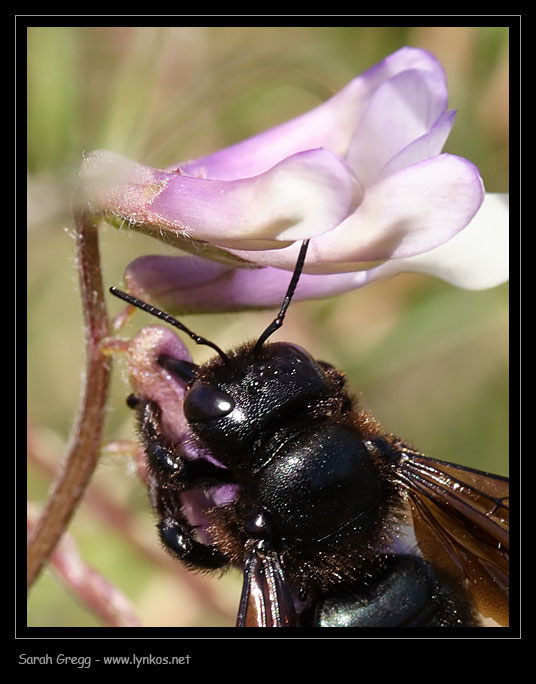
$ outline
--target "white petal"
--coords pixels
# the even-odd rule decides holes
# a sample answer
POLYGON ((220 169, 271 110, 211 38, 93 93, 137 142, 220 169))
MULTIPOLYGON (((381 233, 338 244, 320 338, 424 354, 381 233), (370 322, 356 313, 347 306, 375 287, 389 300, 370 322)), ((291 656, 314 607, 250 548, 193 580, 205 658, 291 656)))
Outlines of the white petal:
POLYGON ((401 272, 418 272, 433 275, 464 289, 484 289, 496 286, 508 280, 509 274, 509 205, 507 194, 486 194, 483 205, 468 226, 448 242, 426 253, 413 257, 388 261, 370 272, 370 282, 384 279, 401 272))

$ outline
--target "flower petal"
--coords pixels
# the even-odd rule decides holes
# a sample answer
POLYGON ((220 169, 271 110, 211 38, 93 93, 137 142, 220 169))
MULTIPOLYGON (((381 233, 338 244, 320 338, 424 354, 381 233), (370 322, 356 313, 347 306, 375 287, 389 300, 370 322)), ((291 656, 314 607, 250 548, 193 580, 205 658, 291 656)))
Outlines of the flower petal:
POLYGON ((139 230, 153 234, 158 228, 174 236, 214 242, 239 248, 255 249, 259 246, 266 248, 266 241, 292 241, 329 231, 351 213, 362 199, 362 188, 342 159, 322 149, 303 151, 286 159, 261 175, 234 181, 205 180, 152 169, 109 152, 99 151, 88 156, 81 172, 91 191, 94 202, 114 214, 136 224, 139 230))
POLYGON ((436 74, 423 70, 412 69, 395 75, 380 86, 373 95, 358 123, 349 148, 347 159, 350 165, 364 186, 370 186, 376 179, 380 171, 389 160, 416 139, 425 135, 445 112, 448 99, 445 78, 437 78, 436 74))
POLYGON ((210 178, 222 180, 233 180, 257 175, 266 171, 281 160, 301 151, 322 147, 342 157, 346 156, 356 125, 371 96, 384 82, 402 72, 415 69, 426 71, 431 75, 435 83, 445 82, 445 75, 442 66, 432 54, 420 49, 404 47, 389 56, 350 82, 333 97, 307 113, 236 144, 199 159, 175 165, 172 170, 179 169, 181 173, 200 178, 210 178))
MULTIPOLYGON (((260 308, 275 308, 281 305, 291 278, 290 272, 274 268, 245 269, 232 267, 192 256, 181 257, 153 255, 138 258, 129 264, 124 277, 129 292, 146 301, 151 301, 163 309, 175 315, 190 313, 209 313, 260 308)), ((369 276, 367 271, 354 273, 316 275, 302 274, 294 296, 294 300, 321 298, 356 288, 366 284, 369 276)))
POLYGON ((406 167, 436 156, 440 154, 452 128, 456 114, 456 110, 451 110, 441 115, 435 124, 427 133, 416 139, 402 149, 384 165, 379 174, 379 178, 383 178, 396 172, 406 167))
MULTIPOLYGON (((367 269, 386 259, 403 258, 426 252, 447 241, 466 226, 476 213, 483 199, 483 185, 477 168, 467 160, 451 155, 443 154, 403 169, 368 188, 363 202, 353 214, 330 232, 311 241, 304 271, 310 273, 333 273, 367 269)), ((299 245, 293 245, 284 249, 258 252, 230 250, 235 255, 258 265, 293 270, 299 245)))
POLYGON ((387 278, 402 272, 417 272, 433 275, 464 289, 484 289, 496 286, 508 280, 509 274, 509 199, 507 194, 486 194, 483 205, 468 226, 448 242, 426 253, 409 258, 390 261, 381 265, 370 273, 370 282, 387 278))
POLYGON ((136 396, 151 400, 157 404, 160 410, 160 425, 164 438, 180 446, 182 454, 190 460, 204 458, 221 466, 216 460, 199 448, 196 442, 191 438, 190 427, 183 410, 183 402, 187 384, 158 364, 158 360, 161 355, 171 356, 172 358, 191 362, 191 356, 182 341, 174 332, 162 326, 144 327, 127 345, 127 360, 131 384, 136 396))
POLYGON ((159 355, 164 354, 187 361, 191 361, 191 357, 187 349, 180 339, 170 329, 160 326, 144 327, 128 344, 127 357, 131 384, 135 393, 139 396, 154 401, 159 405, 162 414, 163 430, 168 438, 178 442, 182 441, 188 429, 188 425, 182 410, 182 404, 185 388, 161 366, 157 362, 159 355))
MULTIPOLYGON (((487 195, 481 208, 468 226, 448 242, 424 254, 404 259, 392 259, 373 269, 346 273, 317 275, 302 273, 293 300, 314 299, 336 295, 405 272, 416 272, 432 275, 465 289, 483 289, 501 284, 508 279, 508 195, 487 195)), ((152 301, 171 313, 215 312, 261 308, 276 308, 281 304, 291 277, 289 272, 274 268, 240 269, 194 257, 145 256, 137 259, 129 265, 125 274, 125 281, 130 292, 141 298, 152 301)))
MULTIPOLYGON (((186 313, 205 312, 211 311, 210 299, 212 290, 221 291, 223 300, 229 295, 228 288, 229 277, 236 271, 233 267, 195 256, 180 256, 146 255, 133 260, 128 266, 124 275, 124 281, 128 291, 143 300, 154 303, 164 310, 177 315, 186 313), (203 308, 203 299, 208 294, 207 306, 203 308)), ((246 269, 236 269, 238 273, 246 269)), ((256 268, 246 272, 256 272, 256 268)))

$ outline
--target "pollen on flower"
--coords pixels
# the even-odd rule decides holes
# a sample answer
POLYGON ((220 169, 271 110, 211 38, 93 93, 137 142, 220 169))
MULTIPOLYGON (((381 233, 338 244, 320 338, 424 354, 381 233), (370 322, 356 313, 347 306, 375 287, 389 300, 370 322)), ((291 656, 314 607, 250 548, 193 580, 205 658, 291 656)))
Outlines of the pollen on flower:
POLYGON ((148 204, 152 203, 166 187, 168 183, 168 179, 164 177, 161 181, 149 184, 142 187, 142 195, 148 204))

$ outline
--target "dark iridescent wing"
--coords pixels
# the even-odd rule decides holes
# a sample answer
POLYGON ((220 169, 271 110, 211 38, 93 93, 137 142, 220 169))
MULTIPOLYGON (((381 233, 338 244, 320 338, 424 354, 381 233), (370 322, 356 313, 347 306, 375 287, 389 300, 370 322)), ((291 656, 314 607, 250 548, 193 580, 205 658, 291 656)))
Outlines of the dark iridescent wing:
POLYGON ((251 551, 244 566, 244 581, 237 620, 237 627, 286 627, 297 626, 297 617, 292 598, 286 584, 283 571, 278 556, 275 552, 262 550, 261 544, 257 544, 251 551))
POLYGON ((407 493, 412 512, 416 537, 423 555, 459 580, 465 580, 476 607, 485 617, 491 617, 501 624, 508 624, 509 562, 509 480, 505 478, 466 467, 429 458, 401 444, 397 444, 400 458, 396 466, 397 477, 407 493))

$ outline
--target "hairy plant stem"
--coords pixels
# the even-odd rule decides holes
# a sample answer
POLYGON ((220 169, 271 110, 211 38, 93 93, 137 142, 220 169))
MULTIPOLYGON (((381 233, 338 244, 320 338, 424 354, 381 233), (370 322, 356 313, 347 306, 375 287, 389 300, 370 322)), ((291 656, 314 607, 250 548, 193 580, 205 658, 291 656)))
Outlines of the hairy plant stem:
POLYGON ((68 444, 66 459, 41 516, 33 529, 28 541, 27 576, 27 589, 31 587, 56 546, 74 514, 95 469, 97 463, 105 412, 105 408, 111 363, 110 357, 103 357, 99 344, 110 333, 103 292, 98 239, 98 221, 84 208, 75 210, 77 257, 84 322, 86 349, 86 370, 79 413, 68 444))

